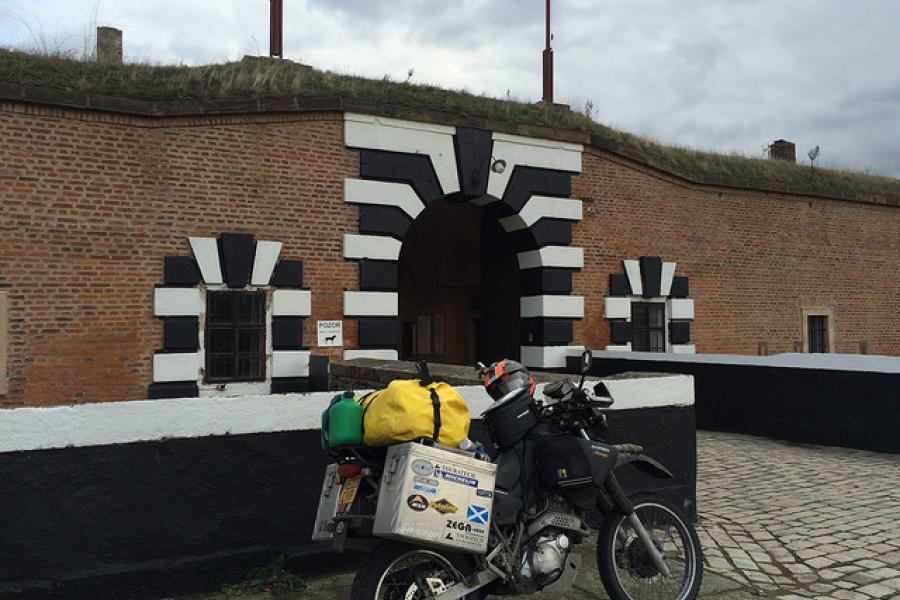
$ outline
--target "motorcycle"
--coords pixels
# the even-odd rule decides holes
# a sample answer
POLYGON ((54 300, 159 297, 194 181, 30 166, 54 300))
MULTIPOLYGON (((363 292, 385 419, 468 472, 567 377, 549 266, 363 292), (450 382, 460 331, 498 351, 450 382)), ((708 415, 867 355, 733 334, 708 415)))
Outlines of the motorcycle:
MULTIPOLYGON (((332 450, 337 462, 327 476, 317 526, 340 552, 349 547, 367 552, 352 583, 351 600, 480 600, 489 595, 525 595, 540 591, 565 591, 573 586, 582 559, 574 547, 587 541, 597 527, 596 557, 600 580, 611 600, 692 600, 698 596, 703 573, 702 549, 692 523, 675 503, 655 493, 625 494, 617 478, 616 469, 628 463, 660 479, 673 476, 660 462, 646 456, 640 446, 629 444, 611 445, 588 434, 606 428, 606 413, 613 402, 602 382, 595 385, 593 393, 583 386, 592 358, 588 350, 582 356, 581 380, 576 386, 567 380, 545 386, 543 402, 526 393, 495 404, 483 414, 495 448, 496 477, 486 553, 452 552, 423 540, 420 544, 372 537, 373 517, 386 469, 384 449, 358 448, 332 450), (342 486, 327 502, 325 488, 342 486)), ((476 447, 474 456, 490 461, 476 447)))

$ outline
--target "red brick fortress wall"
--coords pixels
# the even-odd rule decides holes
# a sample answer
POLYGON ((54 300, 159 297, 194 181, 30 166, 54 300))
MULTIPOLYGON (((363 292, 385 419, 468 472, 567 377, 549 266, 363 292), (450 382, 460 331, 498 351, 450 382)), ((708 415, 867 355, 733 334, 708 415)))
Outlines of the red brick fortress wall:
MULTIPOLYGON (((356 266, 341 260, 343 232, 356 227, 357 209, 342 202, 343 179, 358 172, 358 157, 343 146, 341 113, 155 120, 0 103, 0 197, 0 287, 9 289, 9 339, 8 394, 0 397, 1 405, 14 406, 147 398, 154 350, 161 347, 162 322, 153 315, 154 286, 163 282, 164 256, 190 254, 188 236, 216 237, 220 232, 241 232, 284 243, 281 255, 303 260, 305 284, 312 290, 312 318, 305 321, 304 340, 312 339, 314 319, 342 319, 341 292, 356 281, 356 266)), ((345 331, 347 342, 354 343, 354 331, 345 331)))
POLYGON ((860 342, 866 342, 869 354, 900 355, 900 209, 889 206, 802 196, 695 185, 592 148, 585 148, 582 173, 573 179, 572 197, 584 199, 584 219, 573 229, 573 237, 585 239, 585 268, 575 276, 575 293, 585 295, 585 318, 575 336, 597 349, 609 345, 610 327, 603 315, 603 299, 607 292, 609 274, 621 272, 621 261, 651 254, 677 263, 676 275, 688 276, 696 310, 690 335, 698 353, 758 354, 760 341, 766 344, 768 353, 794 352, 802 339, 802 308, 824 308, 832 310, 835 353, 860 353, 860 342))
MULTIPOLYGON (((215 237, 224 232, 251 233, 258 240, 283 241, 282 256, 303 261, 305 283, 312 291, 312 315, 304 321, 304 342, 316 353, 341 358, 340 348, 315 349, 315 320, 343 320, 342 292, 358 289, 357 264, 343 258, 343 234, 358 230, 358 207, 343 201, 344 179, 359 177, 359 153, 345 148, 343 115, 338 112, 149 118, 0 102, 0 288, 8 293, 8 391, 0 396, 0 406, 43 405, 146 398, 154 351, 162 347, 162 322, 153 315, 154 287, 162 282, 165 256, 190 256, 188 236, 215 237)), ((603 314, 611 273, 622 273, 622 261, 652 255, 677 264, 676 275, 689 277, 695 312, 690 338, 699 353, 757 354, 762 341, 770 354, 793 351, 802 338, 803 308, 829 308, 834 327, 834 352, 858 353, 864 341, 869 353, 900 355, 900 209, 891 206, 695 185, 586 145, 581 173, 573 177, 571 197, 583 200, 583 220, 574 225, 573 238, 584 251, 584 268, 575 274, 573 294, 585 297, 585 319, 575 321, 575 343, 598 349, 610 344, 610 324, 603 314)), ((357 347, 356 320, 345 319, 344 348, 357 347)))

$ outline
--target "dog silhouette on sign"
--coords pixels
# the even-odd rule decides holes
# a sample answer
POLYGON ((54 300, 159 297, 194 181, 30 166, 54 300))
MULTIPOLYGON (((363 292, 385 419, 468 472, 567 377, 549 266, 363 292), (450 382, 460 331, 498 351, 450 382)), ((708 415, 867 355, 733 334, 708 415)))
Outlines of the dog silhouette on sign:
POLYGON ((335 340, 337 336, 337 334, 333 334, 333 335, 325 337, 325 343, 327 343, 331 342, 335 340))

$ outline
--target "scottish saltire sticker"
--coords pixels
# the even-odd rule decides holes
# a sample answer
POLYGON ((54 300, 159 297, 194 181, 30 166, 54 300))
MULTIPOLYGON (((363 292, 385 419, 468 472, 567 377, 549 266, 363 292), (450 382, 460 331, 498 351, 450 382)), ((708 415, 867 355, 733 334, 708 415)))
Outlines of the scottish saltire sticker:
POLYGON ((489 511, 483 507, 475 505, 469 505, 467 508, 467 520, 470 522, 483 525, 487 524, 489 517, 489 511))

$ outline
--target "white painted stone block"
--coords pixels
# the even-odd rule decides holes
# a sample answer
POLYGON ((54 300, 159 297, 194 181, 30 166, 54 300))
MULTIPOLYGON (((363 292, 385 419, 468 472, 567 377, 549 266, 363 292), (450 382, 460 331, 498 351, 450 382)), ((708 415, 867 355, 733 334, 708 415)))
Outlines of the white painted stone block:
POLYGON ((213 238, 190 237, 189 242, 205 283, 210 285, 223 284, 223 279, 219 257, 217 240, 213 238))
POLYGON ((345 179, 344 198, 347 203, 367 204, 398 207, 403 211, 414 220, 424 208, 422 201, 411 186, 403 183, 387 182, 368 180, 345 179))
POLYGON ((694 303, 693 299, 669 299, 669 319, 694 319, 694 303))
POLYGON ((660 290, 660 295, 665 297, 669 296, 674 277, 674 275, 677 263, 673 262, 664 262, 662 265, 661 281, 660 290))
POLYGON ((694 344, 674 344, 669 346, 670 351, 674 353, 685 354, 696 354, 696 348, 694 344))
POLYGON ((344 234, 344 257, 352 259, 398 260, 402 244, 398 239, 388 236, 344 234))
POLYGON ((522 318, 541 317, 584 318, 584 298, 579 296, 543 295, 541 296, 528 296, 520 298, 520 313, 522 318))
POLYGON ((282 247, 282 243, 275 241, 258 241, 256 244, 256 249, 251 279, 251 285, 260 286, 265 286, 269 284, 271 278, 282 247))
POLYGON ((197 316, 205 311, 205 294, 197 288, 155 288, 154 293, 154 315, 159 317, 178 316, 197 316))
POLYGON ((583 267, 583 248, 578 247, 560 246, 546 246, 540 249, 523 252, 517 254, 520 269, 543 268, 555 267, 579 269, 583 267))
POLYGON ((631 316, 631 299, 628 297, 608 297, 604 299, 604 317, 607 319, 625 319, 630 320, 631 316))
POLYGON ((153 381, 159 383, 163 382, 196 381, 200 379, 200 353, 156 353, 153 358, 153 381))
POLYGON ((308 290, 276 290, 273 292, 272 311, 272 316, 309 316, 311 313, 311 292, 308 290))
POLYGON ((344 292, 344 312, 345 316, 396 316, 398 313, 398 294, 395 292, 344 292))
POLYGON ((398 360, 398 352, 394 349, 362 349, 358 350, 345 350, 343 354, 344 359, 348 360, 356 358, 368 358, 382 360, 394 361, 398 360))
POLYGON ((627 277, 633 294, 639 296, 643 294, 643 290, 640 269, 640 265, 638 260, 624 260, 623 262, 627 277))
POLYGON ((309 374, 309 369, 310 351, 274 351, 272 354, 272 377, 307 377, 309 374))
POLYGON ((562 368, 566 366, 566 359, 570 356, 579 356, 584 350, 584 346, 523 346, 520 347, 522 363, 527 367, 536 368, 562 368))
POLYGON ((582 220, 582 204, 581 200, 533 195, 518 214, 498 219, 501 226, 508 232, 520 230, 530 227, 539 220, 543 218, 549 218, 578 221, 582 220))

